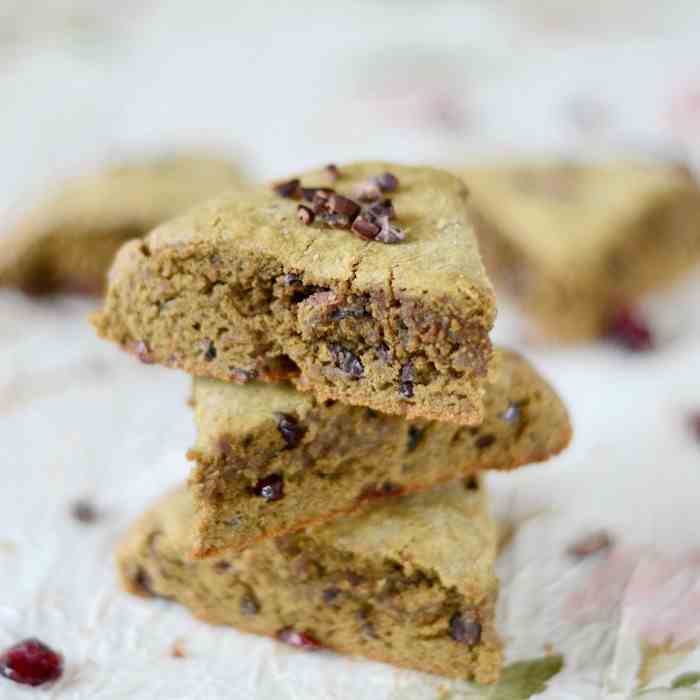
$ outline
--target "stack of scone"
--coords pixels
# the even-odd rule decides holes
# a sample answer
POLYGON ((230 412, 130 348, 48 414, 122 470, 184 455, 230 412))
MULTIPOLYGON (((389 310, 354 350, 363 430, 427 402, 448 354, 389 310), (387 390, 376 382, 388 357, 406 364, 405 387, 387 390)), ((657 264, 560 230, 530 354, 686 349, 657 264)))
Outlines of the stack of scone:
POLYGON ((495 627, 497 533, 479 474, 483 469, 509 469, 548 458, 565 447, 571 435, 567 413, 557 395, 528 363, 512 351, 493 349, 488 336, 495 318, 494 294, 483 268, 467 210, 467 192, 459 178, 435 169, 364 163, 313 171, 271 187, 241 187, 123 246, 112 269, 104 309, 93 318, 99 332, 150 363, 155 362, 185 370, 194 376, 193 401, 198 438, 189 455, 195 465, 187 487, 169 495, 135 525, 119 552, 119 565, 125 586, 134 593, 176 598, 201 618, 311 649, 321 647, 447 676, 491 682, 499 676, 502 654, 495 627))

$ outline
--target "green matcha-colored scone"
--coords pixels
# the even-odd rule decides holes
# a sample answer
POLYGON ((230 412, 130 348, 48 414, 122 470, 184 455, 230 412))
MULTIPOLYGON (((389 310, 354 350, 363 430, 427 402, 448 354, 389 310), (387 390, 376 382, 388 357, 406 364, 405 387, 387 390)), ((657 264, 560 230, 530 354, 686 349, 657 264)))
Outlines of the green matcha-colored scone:
POLYGON ((370 512, 274 540, 268 540, 237 555, 201 561, 188 560, 195 517, 189 492, 183 488, 165 498, 135 524, 118 552, 118 564, 124 587, 133 593, 174 599, 188 607, 194 615, 208 622, 229 625, 246 632, 270 636, 305 649, 324 648, 445 676, 491 682, 497 679, 501 665, 501 647, 493 624, 498 585, 493 569, 497 546, 497 530, 487 511, 487 502, 477 480, 468 489, 458 483, 431 492, 397 499, 370 512))
POLYGON ((487 269, 497 283, 537 320, 546 334, 568 340, 591 338, 606 331, 619 308, 636 303, 642 294, 676 280, 700 261, 700 189, 686 170, 677 166, 627 163, 592 165, 556 163, 468 168, 461 172, 471 194, 470 200, 487 269))
POLYGON ((469 426, 483 420, 483 387, 491 354, 489 335, 495 315, 493 290, 483 268, 466 207, 466 189, 460 179, 443 171, 381 163, 360 163, 303 174, 300 185, 243 187, 153 231, 145 240, 128 243, 119 253, 111 271, 109 289, 103 310, 93 318, 99 333, 138 354, 145 361, 175 366, 196 375, 231 382, 257 378, 276 382, 288 376, 298 388, 311 392, 320 400, 333 399, 390 413, 448 421, 469 426), (344 197, 370 197, 377 177, 394 202, 391 208, 382 199, 367 203, 360 218, 374 216, 383 233, 374 240, 365 240, 348 229, 355 203, 344 197), (316 220, 309 224, 318 202, 298 200, 314 193, 329 200, 328 209, 317 208, 316 220), (323 187, 333 188, 337 195, 322 191, 323 187), (306 222, 298 219, 299 206, 306 222))
POLYGON ((485 394, 485 421, 478 429, 421 419, 407 421, 400 417, 330 401, 320 403, 310 394, 297 392, 290 385, 253 383, 240 386, 207 379, 195 379, 193 397, 198 435, 195 447, 187 454, 197 462, 189 480, 197 512, 193 522, 194 557, 206 557, 225 549, 242 550, 258 540, 286 533, 351 512, 380 499, 420 491, 488 468, 505 469, 544 460, 562 450, 569 443, 571 428, 565 407, 553 389, 522 357, 510 351, 496 350, 485 394))
POLYGON ((96 294, 105 290, 107 272, 118 249, 127 240, 142 236, 162 222, 234 185, 240 184, 242 177, 238 169, 226 160, 201 156, 179 155, 151 161, 135 162, 77 178, 67 182, 20 220, 15 230, 4 238, 0 258, 0 286, 18 287, 29 293, 45 293, 66 291, 96 294))

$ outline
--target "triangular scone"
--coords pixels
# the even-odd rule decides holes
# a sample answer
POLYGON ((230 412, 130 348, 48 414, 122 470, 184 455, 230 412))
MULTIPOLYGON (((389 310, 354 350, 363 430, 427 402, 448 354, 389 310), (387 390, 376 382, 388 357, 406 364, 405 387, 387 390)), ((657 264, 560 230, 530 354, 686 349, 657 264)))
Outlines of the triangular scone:
POLYGON ((166 497, 136 523, 121 547, 117 558, 124 587, 133 593, 171 598, 187 606, 195 616, 214 624, 227 624, 244 631, 273 637, 304 648, 324 648, 445 676, 491 682, 497 679, 501 665, 501 647, 493 624, 498 585, 493 569, 497 546, 497 531, 487 511, 487 501, 477 480, 468 489, 459 483, 430 492, 398 499, 365 514, 259 544, 235 556, 199 561, 188 561, 194 513, 189 492, 183 488, 166 497))
POLYGON ((533 315, 548 334, 571 340, 595 336, 605 332, 621 309, 636 302, 642 294, 675 280, 700 261, 700 188, 686 170, 677 166, 626 163, 593 165, 526 164, 468 168, 461 172, 471 195, 470 200, 487 269, 496 283, 512 294, 516 302, 533 315))
POLYGON ((46 293, 60 291, 99 293, 105 289, 107 272, 119 247, 127 240, 142 236, 161 223, 232 186, 241 184, 243 178, 238 168, 226 160, 196 155, 178 155, 150 161, 134 162, 70 180, 20 220, 16 229, 5 238, 0 253, 0 286, 16 286, 30 293, 46 293))
POLYGON ((544 460, 565 448, 572 434, 567 412, 557 394, 527 361, 515 353, 497 349, 485 393, 485 421, 479 428, 422 420, 410 420, 336 402, 318 402, 311 394, 301 393, 289 385, 253 383, 240 386, 207 379, 194 379, 193 400, 198 437, 189 457, 197 462, 189 480, 198 514, 194 521, 194 556, 205 557, 224 549, 241 550, 258 540, 297 530, 359 509, 368 504, 403 493, 416 492, 486 469, 507 469, 544 460))
MULTIPOLYGON (((466 206, 466 190, 461 180, 443 171, 381 163, 361 163, 303 174, 300 188, 260 186, 243 189, 217 199, 157 229, 144 240, 127 244, 119 253, 111 271, 109 290, 103 310, 93 318, 99 333, 138 354, 145 361, 175 366, 195 375, 231 382, 257 378, 276 382, 286 377, 321 400, 334 399, 391 413, 475 425, 483 419, 482 392, 491 355, 489 333, 495 318, 494 294, 483 268, 466 206), (393 216, 377 217, 389 237, 399 230, 406 237, 393 243, 364 239, 347 228, 333 228, 349 215, 320 213, 310 225, 298 219, 298 210, 316 205, 302 200, 309 192, 332 187, 338 195, 330 205, 346 212, 348 197, 368 197, 368 189, 387 172, 393 216)), ((367 217, 373 202, 363 204, 367 217)))

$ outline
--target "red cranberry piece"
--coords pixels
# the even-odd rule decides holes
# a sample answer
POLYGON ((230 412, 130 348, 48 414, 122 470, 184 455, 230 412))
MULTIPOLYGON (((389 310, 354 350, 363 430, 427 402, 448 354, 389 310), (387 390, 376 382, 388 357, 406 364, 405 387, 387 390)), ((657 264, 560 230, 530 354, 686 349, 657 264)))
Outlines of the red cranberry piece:
POLYGON ((450 618, 449 625, 449 631, 450 635, 455 641, 472 646, 480 643, 482 629, 480 624, 470 615, 457 612, 450 618))
POLYGON ((0 675, 5 677, 17 683, 33 686, 37 686, 56 680, 62 675, 63 667, 63 657, 36 638, 28 638, 9 648, 0 657, 0 675))
POLYGON ((257 481, 253 488, 254 494, 263 498, 267 501, 274 501, 282 499, 284 495, 284 482, 282 477, 278 474, 272 474, 257 481))
POLYGON ((297 417, 291 414, 279 413, 277 416, 277 427, 283 438, 286 444, 287 449, 292 449, 298 446, 307 430, 305 426, 299 424, 297 417))
POLYGON ((298 631, 291 627, 287 627, 278 631, 276 636, 278 640, 290 645, 308 650, 318 650, 321 646, 311 633, 298 631))
POLYGON ((691 431, 696 439, 700 442, 700 411, 697 411, 690 416, 689 420, 689 424, 691 431))
POLYGON ((608 327, 607 337, 626 349, 633 352, 644 352, 653 348, 653 339, 651 331, 646 323, 632 310, 626 307, 622 307, 613 314, 608 327))

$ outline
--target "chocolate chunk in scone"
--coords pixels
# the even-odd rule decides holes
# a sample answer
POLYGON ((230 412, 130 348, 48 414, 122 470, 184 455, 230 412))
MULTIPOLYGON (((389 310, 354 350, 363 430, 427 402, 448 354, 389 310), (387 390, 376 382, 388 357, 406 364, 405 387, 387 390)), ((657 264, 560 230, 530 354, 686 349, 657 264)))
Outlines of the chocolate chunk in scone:
POLYGON ((110 287, 103 310, 93 318, 99 334, 153 361, 226 382, 255 377, 267 382, 289 379, 300 389, 313 393, 318 400, 334 399, 395 414, 473 425, 483 420, 483 389, 492 352, 489 335, 495 316, 494 294, 483 268, 466 207, 466 190, 460 179, 439 170, 374 162, 340 166, 333 175, 327 168, 270 186, 241 188, 155 230, 143 241, 128 243, 119 253, 111 273, 110 287))
POLYGON ((537 321, 546 334, 566 340, 585 339, 606 333, 620 310, 634 305, 644 293, 673 282, 700 261, 700 189, 686 168, 672 165, 618 163, 585 166, 561 163, 466 168, 461 173, 471 193, 470 201, 485 263, 495 282, 537 321))
POLYGON ((418 491, 486 469, 511 469, 527 463, 542 461, 564 449, 570 439, 571 429, 567 413, 557 394, 525 359, 510 351, 496 350, 485 394, 485 420, 479 428, 419 419, 410 420, 332 401, 323 402, 288 385, 253 383, 239 385, 207 379, 194 379, 193 399, 198 439, 189 455, 196 463, 189 480, 197 511, 194 523, 194 556, 205 557, 224 549, 241 550, 259 540, 301 529, 309 524, 330 520, 386 498, 418 491))
POLYGON ((127 240, 140 237, 162 222, 240 182, 243 178, 237 168, 228 161, 209 157, 180 155, 149 161, 135 162, 77 178, 65 183, 18 222, 16 229, 3 239, 0 251, 0 286, 16 287, 33 294, 64 292, 99 294, 105 289, 107 272, 118 249, 127 240))
POLYGON ((305 650, 326 649, 454 678, 472 678, 485 683, 497 680, 503 660, 494 622, 498 583, 493 570, 497 546, 497 529, 488 514, 486 495, 477 481, 477 488, 456 484, 396 500, 361 515, 258 544, 237 555, 199 561, 188 560, 195 515, 189 493, 184 487, 165 498, 135 524, 119 550, 118 562, 123 585, 133 593, 173 599, 187 606, 195 616, 215 624, 225 624, 246 632, 269 636, 305 650))

